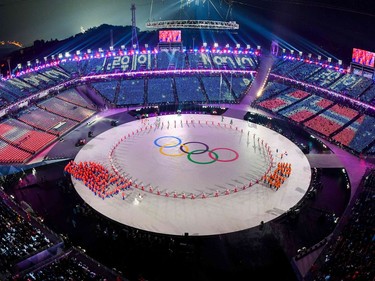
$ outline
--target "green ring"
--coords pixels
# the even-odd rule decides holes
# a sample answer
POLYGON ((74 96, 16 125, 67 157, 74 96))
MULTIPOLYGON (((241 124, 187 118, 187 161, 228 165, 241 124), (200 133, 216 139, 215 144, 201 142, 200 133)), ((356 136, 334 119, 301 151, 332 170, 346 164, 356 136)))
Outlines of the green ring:
POLYGON ((205 162, 199 162, 192 159, 191 160, 191 155, 196 154, 198 154, 195 152, 201 152, 206 150, 200 149, 197 150, 194 150, 190 152, 187 153, 187 156, 188 160, 196 164, 211 164, 217 161, 219 158, 218 154, 212 151, 208 151, 211 152, 215 157, 215 159, 211 161, 205 162))

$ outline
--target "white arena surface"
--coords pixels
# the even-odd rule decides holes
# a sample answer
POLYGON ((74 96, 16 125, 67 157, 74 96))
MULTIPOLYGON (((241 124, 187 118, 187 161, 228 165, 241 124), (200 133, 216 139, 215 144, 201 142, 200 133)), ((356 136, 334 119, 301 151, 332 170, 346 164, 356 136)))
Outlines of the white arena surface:
POLYGON ((75 158, 74 162, 94 161, 132 181, 132 186, 116 195, 103 198, 95 195, 83 182, 72 177, 73 184, 84 201, 96 210, 106 216, 125 225, 152 232, 176 235, 210 235, 227 233, 247 229, 271 220, 286 212, 300 201, 308 189, 311 178, 311 170, 307 158, 295 144, 281 135, 265 127, 242 120, 212 115, 196 114, 166 115, 133 121, 111 129, 95 137, 82 148, 75 158), (278 190, 272 189, 261 180, 263 175, 274 170, 278 162, 291 163, 292 171, 290 175, 278 190))

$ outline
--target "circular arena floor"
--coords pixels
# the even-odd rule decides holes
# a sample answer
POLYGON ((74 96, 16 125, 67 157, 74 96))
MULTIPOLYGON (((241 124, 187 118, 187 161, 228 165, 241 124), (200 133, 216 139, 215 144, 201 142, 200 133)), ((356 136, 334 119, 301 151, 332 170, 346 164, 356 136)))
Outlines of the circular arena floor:
POLYGON ((104 199, 97 196, 80 181, 72 177, 73 183, 80 196, 92 207, 104 215, 123 224, 148 231, 176 235, 208 235, 228 233, 253 227, 278 217, 300 201, 309 187, 311 176, 311 170, 307 159, 297 146, 281 135, 267 128, 242 120, 225 117, 199 114, 200 115, 170 115, 133 121, 111 129, 95 137, 82 148, 75 158, 75 162, 94 161, 101 164, 110 170, 132 180, 134 185, 124 192, 104 199), (277 191, 265 185, 262 180, 263 175, 274 170, 278 162, 291 163, 292 171, 291 175, 277 191))

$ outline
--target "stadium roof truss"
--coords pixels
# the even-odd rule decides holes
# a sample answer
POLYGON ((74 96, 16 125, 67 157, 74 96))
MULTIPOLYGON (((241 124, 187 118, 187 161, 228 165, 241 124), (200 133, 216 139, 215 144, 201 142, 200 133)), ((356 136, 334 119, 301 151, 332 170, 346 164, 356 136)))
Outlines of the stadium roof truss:
POLYGON ((227 30, 234 30, 239 29, 239 24, 234 21, 222 21, 202 20, 169 20, 165 21, 155 21, 146 23, 146 28, 159 29, 170 29, 172 28, 185 29, 189 28, 194 29, 204 29, 227 30))

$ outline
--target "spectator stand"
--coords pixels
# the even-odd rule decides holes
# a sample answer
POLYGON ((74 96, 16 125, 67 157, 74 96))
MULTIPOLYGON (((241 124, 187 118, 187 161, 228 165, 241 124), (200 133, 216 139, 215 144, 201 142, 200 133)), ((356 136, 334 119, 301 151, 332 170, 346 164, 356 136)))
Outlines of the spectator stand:
POLYGON ((91 109, 92 110, 96 110, 96 107, 94 103, 86 96, 82 94, 82 96, 76 89, 72 88, 70 89, 68 89, 58 94, 56 97, 63 100, 80 106, 91 109))
POLYGON ((30 92, 34 92, 42 90, 47 89, 55 85, 55 82, 49 78, 35 71, 30 71, 20 76, 19 79, 32 86, 34 88, 30 89, 30 92))
POLYGON ((145 84, 144 79, 123 79, 120 84, 120 86, 117 103, 115 103, 119 106, 138 105, 143 105, 145 102, 145 84))
POLYGON ((69 74, 72 77, 76 76, 80 76, 83 73, 82 68, 83 65, 85 61, 81 60, 67 59, 65 59, 60 61, 58 66, 65 72, 69 74))
POLYGON ((4 192, 0 189, 0 214, 1 218, 0 223, 1 230, 0 235, 1 237, 0 242, 1 246, 0 259, 0 277, 7 277, 1 280, 9 280, 11 275, 26 269, 45 259, 54 255, 63 247, 63 241, 59 236, 43 225, 27 211, 25 211, 4 192))
POLYGON ((310 96, 303 100, 290 106, 284 110, 280 110, 278 113, 283 116, 294 121, 299 123, 304 122, 318 115, 322 112, 328 107, 333 105, 333 102, 327 99, 325 99, 314 94, 311 94, 310 96))
POLYGON ((118 56, 111 56, 106 58, 106 63, 105 61, 106 69, 106 73, 114 73, 131 71, 132 69, 132 62, 133 56, 127 55, 120 55, 118 56))
POLYGON ((36 106, 33 106, 19 113, 17 119, 31 126, 58 136, 61 136, 79 124, 78 122, 71 120, 44 110, 36 106))
POLYGON ((354 137, 350 143, 349 142, 349 147, 355 151, 359 153, 360 153, 365 150, 368 146, 374 143, 375 135, 375 117, 370 116, 368 115, 364 115, 365 117, 363 121, 357 131, 354 137))
POLYGON ((222 76, 203 76, 202 75, 201 80, 209 101, 211 103, 220 102, 231 103, 235 100, 232 94, 229 90, 228 86, 224 81, 222 76))
POLYGON ((225 79, 228 81, 230 89, 236 100, 240 100, 246 92, 250 86, 255 77, 252 76, 248 77, 244 76, 230 75, 232 76, 224 75, 225 79))
POLYGON ((343 76, 343 74, 333 69, 326 68, 322 68, 322 69, 309 78, 308 78, 306 82, 307 82, 320 87, 327 88, 331 85, 333 84, 343 76))
POLYGON ((112 81, 107 81, 97 82, 91 83, 91 85, 99 94, 100 95, 109 102, 113 104, 114 102, 115 104, 115 99, 118 94, 117 94, 119 82, 118 80, 110 80, 112 81))
POLYGON ((236 67, 232 69, 238 69, 255 70, 258 68, 259 64, 259 62, 258 57, 249 53, 248 54, 238 53, 236 55, 236 53, 232 55, 234 59, 236 64, 236 67))
POLYGON ((12 93, 13 95, 17 97, 18 100, 22 98, 26 97, 37 89, 32 86, 29 84, 17 78, 13 78, 5 81, 1 81, 2 86, 8 91, 12 93))
POLYGON ((375 215, 373 211, 375 195, 374 189, 375 185, 375 170, 366 171, 361 183, 334 232, 332 238, 308 273, 304 280, 311 281, 342 280, 373 280, 375 273, 375 262, 374 255, 375 249, 373 228, 375 215))
POLYGON ((268 82, 265 87, 260 97, 258 97, 257 101, 262 101, 278 95, 280 93, 289 89, 289 86, 286 85, 281 83, 275 82, 268 82))
POLYGON ((94 58, 86 60, 86 63, 83 68, 83 74, 86 75, 91 75, 100 74, 104 73, 105 69, 105 66, 106 58, 98 53, 99 54, 96 54, 94 58))
POLYGON ((178 76, 174 77, 178 99, 179 103, 188 103, 193 102, 191 103, 197 102, 206 103, 207 101, 204 94, 203 94, 199 79, 195 76, 191 76, 187 77, 183 76, 177 77, 178 76))
POLYGON ((373 83, 367 88, 359 98, 362 101, 371 104, 375 104, 375 83, 373 83))
POLYGON ((120 275, 122 274, 108 268, 86 255, 83 250, 73 247, 57 256, 43 262, 32 268, 17 275, 14 279, 19 281, 23 280, 27 281, 28 280, 96 280, 100 281, 111 280, 117 280, 115 281, 126 280, 120 275))
POLYGON ((21 149, 33 154, 39 151, 46 146, 56 140, 56 136, 48 133, 37 130, 26 124, 15 119, 9 118, 0 123, 1 139, 5 141, 14 146, 21 149))
POLYGON ((214 68, 212 63, 211 60, 209 53, 205 53, 195 52, 193 53, 188 53, 188 58, 189 64, 191 69, 212 69, 214 68))
POLYGON ((64 82, 68 81, 70 78, 70 76, 64 71, 60 68, 53 66, 49 66, 51 67, 47 67, 38 69, 38 73, 48 78, 52 81, 53 81, 52 86, 55 86, 64 82))
POLYGON ((173 103, 175 102, 175 98, 174 96, 172 78, 148 78, 147 90, 147 101, 149 105, 158 104, 166 104, 173 103))
POLYGON ((155 68, 159 70, 170 69, 184 69, 186 68, 185 61, 185 53, 178 50, 175 50, 171 51, 160 51, 156 57, 156 61, 157 67, 155 68))
POLYGON ((288 60, 285 60, 281 63, 277 64, 273 70, 272 71, 273 73, 284 76, 287 76, 287 72, 288 73, 293 70, 304 64, 303 60, 299 60, 295 59, 296 60, 292 60, 286 59, 288 60))
POLYGON ((237 64, 236 64, 233 56, 229 53, 225 54, 215 53, 211 53, 211 60, 213 64, 216 69, 237 69, 237 64))
POLYGON ((76 105, 57 98, 56 97, 52 97, 38 104, 37 106, 43 109, 53 113, 72 120, 77 122, 81 122, 95 114, 96 112, 93 110, 76 105))
POLYGON ((345 74, 328 88, 336 92, 351 96, 352 97, 357 99, 373 84, 372 80, 364 77, 352 74, 345 74))
POLYGON ((300 81, 306 81, 317 72, 322 69, 321 68, 320 66, 313 63, 304 63, 300 65, 287 73, 287 76, 293 79, 300 81))
POLYGON ((7 164, 19 163, 23 163, 30 158, 31 158, 32 154, 29 152, 18 148, 9 144, 5 141, 3 141, 1 137, 0 140, 0 163, 7 164))

